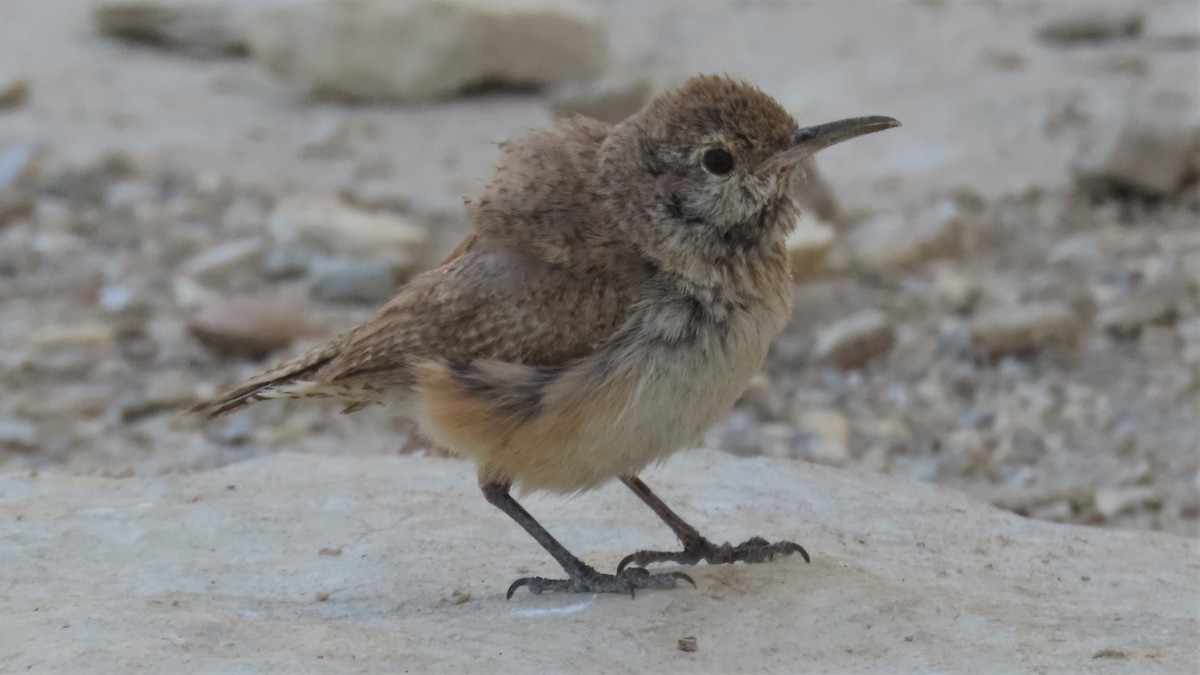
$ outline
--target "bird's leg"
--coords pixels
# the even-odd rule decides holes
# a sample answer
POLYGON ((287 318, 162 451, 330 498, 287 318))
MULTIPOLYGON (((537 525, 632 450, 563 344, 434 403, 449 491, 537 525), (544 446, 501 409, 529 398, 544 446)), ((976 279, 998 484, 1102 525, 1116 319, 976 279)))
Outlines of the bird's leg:
POLYGON ((529 577, 518 579, 508 589, 506 597, 510 598, 517 589, 524 586, 536 594, 546 591, 609 593, 629 593, 632 597, 638 588, 673 588, 681 578, 695 586, 691 578, 684 573, 651 574, 639 568, 621 571, 614 575, 600 573, 572 554, 529 514, 510 494, 510 483, 488 482, 481 486, 484 495, 488 502, 502 510, 520 525, 552 555, 568 575, 568 579, 550 579, 538 577, 529 577))
POLYGON ((726 564, 739 561, 754 563, 769 561, 778 555, 800 554, 807 563, 811 559, 803 547, 789 540, 771 543, 761 537, 755 536, 736 546, 729 543, 717 546, 704 537, 692 526, 686 522, 651 491, 647 485, 636 476, 622 478, 622 482, 649 506, 675 533, 683 545, 683 550, 674 552, 642 550, 626 556, 617 567, 618 574, 624 573, 628 564, 633 563, 640 568, 655 562, 671 562, 690 565, 704 561, 710 564, 726 564))

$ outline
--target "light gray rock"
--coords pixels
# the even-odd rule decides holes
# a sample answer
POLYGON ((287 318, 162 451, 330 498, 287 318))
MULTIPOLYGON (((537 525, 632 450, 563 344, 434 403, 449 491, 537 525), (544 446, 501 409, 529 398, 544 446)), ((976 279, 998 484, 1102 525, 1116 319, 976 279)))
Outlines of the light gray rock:
POLYGON ((1177 321, 1179 305, 1186 299, 1187 289, 1180 283, 1162 283, 1138 290, 1104 308, 1096 318, 1096 323, 1104 330, 1117 337, 1129 338, 1137 336, 1146 325, 1157 324, 1169 325, 1177 321))
POLYGON ((355 154, 352 142, 354 134, 352 127, 344 117, 321 119, 310 128, 305 138, 300 141, 298 150, 301 157, 319 159, 334 159, 351 157, 355 154))
POLYGON ((827 259, 835 241, 835 233, 832 227, 803 212, 786 241, 790 269, 793 280, 798 281, 817 276, 827 268, 827 259))
POLYGON ((799 412, 797 427, 807 438, 806 458, 824 464, 839 465, 851 459, 849 421, 842 413, 831 409, 806 409, 799 412))
POLYGON ((972 339, 990 355, 995 357, 1015 354, 1054 345, 1072 346, 1078 342, 1082 329, 1081 319, 1069 305, 1059 302, 1042 302, 994 308, 977 317, 970 325, 972 339))
POLYGON ((1159 503, 1163 501, 1161 491, 1153 486, 1130 486, 1132 487, 1106 488, 1098 489, 1094 494, 1094 507, 1099 515, 1105 519, 1111 519, 1138 506, 1150 503, 1159 503))
POLYGON ((39 446, 39 437, 37 427, 31 422, 16 417, 0 416, 0 450, 32 451, 39 446))
POLYGON ((180 268, 180 273, 193 278, 203 283, 214 284, 226 279, 231 273, 256 266, 263 256, 265 245, 260 237, 246 237, 219 244, 187 260, 180 268))
POLYGON ((413 209, 413 200, 406 190, 402 180, 397 180, 393 178, 369 178, 356 182, 342 190, 339 196, 349 205, 371 211, 407 212, 413 209))
POLYGON ((874 273, 883 273, 916 267, 930 260, 957 255, 962 249, 963 216, 961 207, 952 200, 946 199, 912 217, 891 214, 881 215, 857 226, 850 232, 846 241, 852 263, 859 270, 874 273))
POLYGON ((390 266, 376 262, 359 260, 331 261, 317 272, 310 286, 310 298, 321 303, 376 305, 383 303, 394 295, 398 286, 397 279, 394 271, 390 266))
POLYGON ((285 242, 272 247, 263 257, 260 275, 264 278, 271 281, 278 281, 297 278, 305 275, 316 257, 315 253, 310 249, 296 242, 285 242))
MULTIPOLYGON (((256 671, 653 672, 792 672, 796 667, 822 672, 1079 672, 1108 669, 1189 673, 1195 664, 1195 636, 1200 629, 1200 553, 1194 540, 1149 532, 1094 529, 1034 521, 973 501, 961 493, 888 477, 779 460, 744 459, 698 450, 647 473, 646 481, 704 532, 721 541, 755 535, 799 540, 814 557, 809 565, 794 557, 761 565, 689 567, 699 587, 640 592, 636 597, 523 593, 505 602, 504 590, 516 576, 561 574, 551 558, 479 495, 473 466, 455 460, 403 457, 360 459, 278 455, 201 473, 115 479, 43 472, 0 476, 0 550, 5 561, 5 610, 0 617, 7 667, 15 671, 256 671), (695 637, 697 652, 680 652, 678 640, 695 637), (588 646, 547 636, 586 636, 588 646)), ((678 545, 653 514, 624 489, 616 484, 579 498, 535 496, 523 502, 553 533, 601 570, 635 549, 678 545)))
POLYGON ((832 186, 818 167, 815 158, 810 157, 802 161, 792 175, 791 194, 803 213, 811 214, 820 220, 845 226, 845 215, 836 198, 832 186))
POLYGON ((1173 48, 1195 48, 1200 46, 1200 7, 1195 0, 1176 0, 1176 1, 1151 7, 1147 9, 1142 29, 1142 38, 1156 45, 1173 48))
POLYGON ((0 110, 16 108, 24 105, 28 99, 31 87, 29 79, 12 73, 0 72, 0 110))
POLYGON ((1071 44, 1085 42, 1100 42, 1135 37, 1142 28, 1143 15, 1139 9, 1119 6, 1104 6, 1096 3, 1074 7, 1052 18, 1043 24, 1037 34, 1041 40, 1054 44, 1071 44))
POLYGON ((469 0, 412 0, 404 2, 374 2, 367 0, 295 3, 259 14, 251 26, 249 36, 253 56, 284 82, 311 96, 358 100, 414 100, 440 97, 485 84, 547 85, 567 80, 599 76, 607 65, 607 41, 604 28, 596 13, 580 0, 507 0, 503 2, 480 2, 469 0))
POLYGON ((299 194, 283 198, 275 206, 268 218, 268 229, 277 242, 296 242, 327 253, 349 256, 369 257, 373 259, 411 259, 413 250, 426 242, 426 231, 393 213, 370 212, 348 205, 334 198, 317 195, 299 194))
POLYGON ((246 49, 245 28, 246 8, 250 3, 239 3, 234 0, 105 0, 92 9, 92 21, 100 32, 117 38, 151 45, 196 56, 221 56, 243 54, 246 49))
POLYGON ((1089 190, 1101 192, 1115 188, 1133 191, 1156 197, 1172 195, 1182 188, 1187 175, 1200 160, 1200 108, 1194 95, 1166 93, 1130 104, 1123 120, 1111 120, 1095 125, 1074 166, 1078 182, 1089 190))
POLYGON ((550 108, 557 116, 566 117, 578 114, 594 119, 614 124, 639 111, 650 98, 654 87, 649 79, 612 76, 593 82, 572 82, 555 89, 551 94, 550 108))
POLYGON ((28 216, 34 211, 35 199, 29 192, 11 187, 0 185, 0 228, 6 225, 11 221, 28 216))
POLYGON ((312 334, 313 330, 305 308, 294 303, 283 302, 277 298, 255 296, 228 299, 205 309, 189 324, 189 330, 194 337, 207 347, 222 355, 259 359, 288 346, 293 340, 312 334))
POLYGON ((891 323, 885 314, 877 310, 866 310, 840 320, 822 330, 817 339, 815 354, 818 359, 831 363, 837 367, 845 370, 863 367, 874 358, 888 351, 894 343, 895 332, 891 323))
POLYGON ((5 188, 32 184, 41 177, 43 160, 46 153, 45 148, 36 144, 31 143, 0 150, 0 186, 5 188))

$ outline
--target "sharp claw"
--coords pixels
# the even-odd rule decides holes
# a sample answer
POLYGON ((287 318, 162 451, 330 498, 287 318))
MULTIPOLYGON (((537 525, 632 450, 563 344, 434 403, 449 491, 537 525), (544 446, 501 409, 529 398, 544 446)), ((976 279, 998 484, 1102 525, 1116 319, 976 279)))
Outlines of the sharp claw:
POLYGON ((680 579, 686 581, 691 584, 694 588, 698 588, 696 584, 692 578, 688 575, 684 573, 680 572, 674 572, 670 574, 677 579, 680 579))
POLYGON ((799 553, 803 558, 806 563, 812 562, 808 553, 803 547, 798 544, 793 544, 794 548, 794 552, 799 553))
POLYGON ((620 574, 628 564, 634 561, 636 557, 636 554, 630 554, 621 560, 617 568, 617 574, 620 574))
POLYGON ((516 590, 523 586, 528 586, 531 579, 527 577, 516 580, 509 588, 506 594, 506 600, 510 600, 516 590))

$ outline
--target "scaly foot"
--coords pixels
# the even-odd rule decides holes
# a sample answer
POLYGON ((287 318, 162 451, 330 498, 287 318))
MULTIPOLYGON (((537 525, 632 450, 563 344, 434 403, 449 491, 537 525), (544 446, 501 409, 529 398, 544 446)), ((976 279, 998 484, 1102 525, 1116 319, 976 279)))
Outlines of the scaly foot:
POLYGON ((799 552, 807 564, 810 560, 809 555, 802 546, 790 541, 771 543, 757 535, 736 546, 727 543, 718 546, 702 537, 687 541, 682 551, 659 551, 641 550, 627 556, 621 561, 617 569, 618 574, 622 574, 630 563, 637 565, 634 569, 644 568, 648 564, 659 562, 673 562, 678 564, 693 565, 703 561, 709 564, 728 564, 740 561, 748 563, 759 563, 773 560, 775 556, 784 556, 799 552))
POLYGON ((528 577, 516 580, 509 588, 506 596, 509 600, 518 588, 525 586, 535 595, 547 591, 582 593, 628 593, 633 597, 636 589, 650 588, 661 589, 674 588, 678 580, 686 581, 696 587, 690 576, 680 572, 653 574, 642 568, 633 568, 621 571, 614 575, 600 573, 588 566, 584 566, 581 570, 567 579, 550 579, 538 577, 528 577))

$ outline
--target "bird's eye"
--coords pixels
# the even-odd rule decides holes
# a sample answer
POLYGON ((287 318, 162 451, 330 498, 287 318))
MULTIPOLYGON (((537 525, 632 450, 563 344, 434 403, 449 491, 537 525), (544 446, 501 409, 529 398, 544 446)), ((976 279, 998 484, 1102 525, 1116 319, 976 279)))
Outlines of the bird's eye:
POLYGON ((704 154, 702 160, 704 168, 713 174, 722 175, 731 171, 734 167, 735 161, 731 153, 724 149, 720 148, 716 148, 708 150, 704 154))

